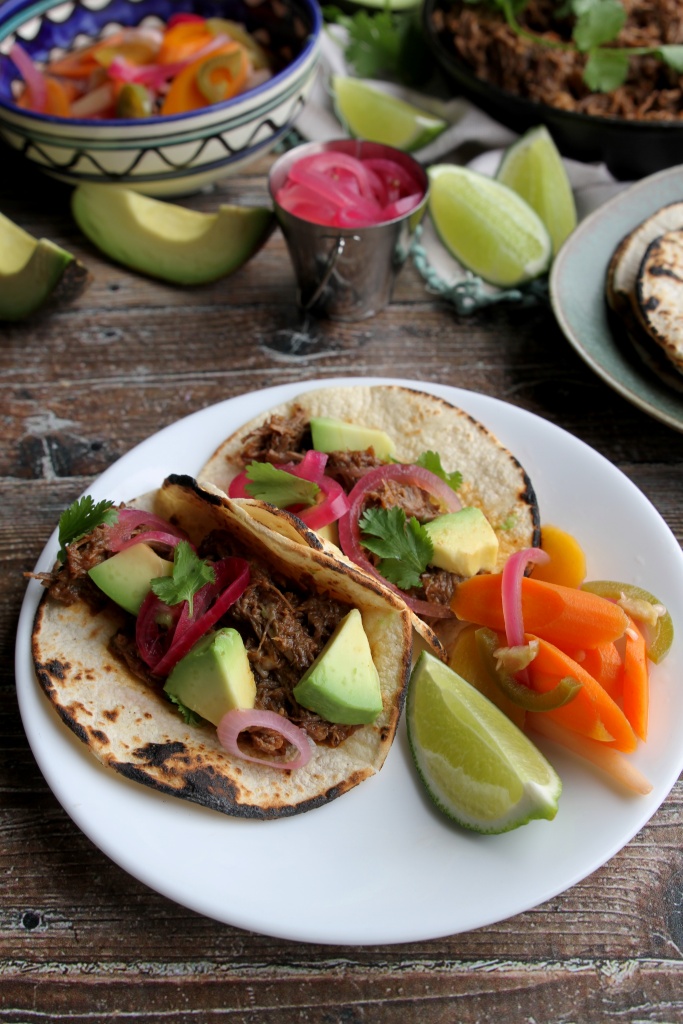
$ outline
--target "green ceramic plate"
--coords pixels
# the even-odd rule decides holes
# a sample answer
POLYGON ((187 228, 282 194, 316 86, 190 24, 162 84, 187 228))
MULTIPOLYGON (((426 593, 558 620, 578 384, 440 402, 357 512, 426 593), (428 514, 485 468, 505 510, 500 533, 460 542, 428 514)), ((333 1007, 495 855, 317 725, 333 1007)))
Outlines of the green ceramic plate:
POLYGON ((612 253, 623 237, 657 209, 672 202, 683 200, 683 166, 677 166, 644 178, 607 202, 584 220, 566 242, 554 262, 550 278, 550 295, 554 313, 566 337, 586 363, 610 386, 640 409, 675 429, 683 431, 683 391, 668 385, 651 371, 628 343, 613 335, 609 325, 604 294, 605 275, 612 253))

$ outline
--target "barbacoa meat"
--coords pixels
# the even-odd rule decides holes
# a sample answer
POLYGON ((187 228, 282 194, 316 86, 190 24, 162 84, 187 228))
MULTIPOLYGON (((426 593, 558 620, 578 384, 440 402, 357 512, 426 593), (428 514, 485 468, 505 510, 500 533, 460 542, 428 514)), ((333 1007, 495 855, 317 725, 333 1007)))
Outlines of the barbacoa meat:
MULTIPOLYGON (((432 24, 441 41, 471 68, 477 78, 524 98, 560 109, 601 117, 615 117, 629 120, 666 121, 683 119, 683 76, 650 53, 630 56, 628 77, 624 84, 609 92, 591 92, 582 77, 588 56, 573 46, 563 49, 539 44, 518 35, 506 23, 503 12, 492 5, 455 0, 433 11, 432 24)), ((616 42, 617 47, 656 49, 661 45, 683 45, 683 7, 679 0, 622 0, 627 18, 616 42)), ((568 5, 552 0, 530 0, 517 14, 520 26, 535 34, 544 35, 551 41, 569 42, 575 20, 568 5)))
POLYGON ((311 447, 309 426, 307 414, 299 407, 295 407, 290 417, 272 416, 268 421, 245 437, 241 453, 242 464, 246 466, 252 461, 267 462, 277 465, 289 462, 301 461, 304 447, 311 447), (304 446, 304 441, 307 436, 308 444, 304 446))
POLYGON ((51 598, 67 606, 79 600, 83 600, 96 611, 102 608, 107 604, 107 598, 88 575, 88 571, 107 557, 106 532, 104 526, 99 526, 84 538, 66 546, 66 558, 52 572, 34 574, 48 591, 51 598))

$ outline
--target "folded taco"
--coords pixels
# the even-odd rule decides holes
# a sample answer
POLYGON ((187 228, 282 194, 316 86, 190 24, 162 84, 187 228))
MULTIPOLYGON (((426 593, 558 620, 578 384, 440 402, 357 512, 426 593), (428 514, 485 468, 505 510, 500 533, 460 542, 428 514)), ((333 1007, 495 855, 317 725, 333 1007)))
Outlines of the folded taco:
POLYGON ((199 479, 216 486, 235 498, 255 498, 292 511, 317 533, 319 544, 366 571, 409 605, 417 630, 434 644, 433 628, 443 626, 452 615, 449 607, 458 581, 481 572, 499 571, 512 552, 539 544, 541 519, 532 485, 523 467, 490 431, 464 411, 438 397, 402 386, 358 386, 313 389, 251 420, 222 443, 199 473, 199 479))
POLYGON ((395 735, 412 655, 410 617, 401 602, 361 572, 314 548, 300 519, 254 501, 236 502, 185 477, 171 476, 157 492, 125 507, 81 498, 60 521, 61 551, 53 572, 39 575, 46 589, 34 620, 33 654, 37 678, 61 718, 102 763, 131 780, 228 814, 266 819, 310 810, 344 793, 380 769, 395 735))

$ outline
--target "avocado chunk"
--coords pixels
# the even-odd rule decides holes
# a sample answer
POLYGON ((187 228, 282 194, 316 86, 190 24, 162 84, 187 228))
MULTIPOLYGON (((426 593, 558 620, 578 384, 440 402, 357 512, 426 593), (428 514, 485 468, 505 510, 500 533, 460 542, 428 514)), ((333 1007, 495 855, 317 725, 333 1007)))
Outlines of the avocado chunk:
POLYGON ((89 279, 88 270, 70 253, 48 239, 37 239, 0 213, 0 320, 16 321, 28 316, 45 304, 48 299, 67 301, 73 298, 83 290, 89 279))
POLYGON ((352 609, 340 622, 322 651, 293 690, 294 697, 304 707, 318 714, 327 721, 342 724, 362 724, 372 722, 382 710, 383 706, 378 673, 373 661, 369 643, 363 627, 362 618, 358 609, 352 609))
POLYGON ((217 726, 226 713, 236 708, 246 709, 254 707, 256 692, 255 682, 241 635, 234 628, 224 628, 207 634, 174 667, 165 684, 164 692, 217 726))
POLYGON ((325 453, 348 450, 355 451, 363 451, 372 447, 378 459, 387 460, 395 454, 395 447, 392 439, 383 430, 371 428, 328 417, 316 417, 309 420, 314 449, 325 453))
POLYGON ((147 544, 141 542, 116 553, 93 567, 88 572, 89 576, 98 587, 114 601, 132 614, 137 615, 144 600, 150 590, 151 579, 173 575, 173 562, 163 558, 147 544))
POLYGON ((117 262, 143 274, 180 285, 199 285, 218 279, 235 271, 247 261, 267 239, 275 223, 273 213, 269 208, 221 205, 216 213, 203 213, 152 198, 119 186, 86 183, 78 185, 72 195, 72 212, 77 223, 86 236, 103 252, 117 262))
POLYGON ((424 525, 432 541, 434 550, 431 564, 464 577, 470 577, 483 570, 492 572, 496 566, 499 544, 497 535, 483 513, 479 508, 469 506, 452 513, 442 515, 424 525))

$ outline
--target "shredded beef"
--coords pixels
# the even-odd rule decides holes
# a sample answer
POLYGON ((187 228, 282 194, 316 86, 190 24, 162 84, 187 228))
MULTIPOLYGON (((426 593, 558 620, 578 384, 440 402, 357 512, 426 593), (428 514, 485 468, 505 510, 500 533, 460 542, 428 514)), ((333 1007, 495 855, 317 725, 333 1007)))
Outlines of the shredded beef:
POLYGON ((37 574, 43 586, 47 588, 51 598, 65 605, 70 605, 79 600, 84 600, 91 607, 97 610, 105 606, 108 600, 90 578, 87 571, 105 559, 107 553, 105 528, 101 526, 80 540, 68 545, 64 562, 58 564, 52 572, 37 574))
MULTIPOLYGON (((441 41, 470 66, 477 78, 526 98, 558 108, 590 115, 640 120, 677 120, 683 118, 683 77, 661 61, 647 55, 629 57, 629 77, 623 85, 607 93, 592 93, 583 80, 583 72, 588 55, 572 47, 566 50, 550 48, 521 37, 508 26, 501 11, 481 3, 473 5, 464 0, 449 3, 434 11, 433 24, 441 41)), ((679 0, 622 0, 628 18, 618 37, 617 46, 658 48, 662 44, 682 45, 683 41, 683 11, 679 0)), ((560 5, 554 0, 530 0, 517 17, 522 27, 556 41, 569 42, 574 22, 567 5, 560 5)))
MULTIPOLYGON (((292 692, 302 676, 321 651, 339 622, 351 607, 324 593, 313 593, 254 560, 249 560, 251 582, 221 621, 219 625, 233 625, 243 637, 257 687, 256 706, 285 716, 306 731, 316 743, 336 747, 358 727, 333 724, 299 705, 292 692)), ((215 531, 207 536, 199 551, 202 557, 222 558, 232 554, 242 555, 227 532, 215 531)), ((274 740, 272 732, 262 737, 259 729, 251 735, 251 742, 261 750, 269 749, 274 740)))
MULTIPOLYGON (((310 438, 308 416, 301 407, 296 406, 289 417, 273 416, 262 425, 245 437, 241 452, 241 460, 245 466, 253 461, 277 464, 300 461, 303 455, 305 437, 310 438)), ((304 447, 311 447, 310 443, 304 447)))
POLYGON ((348 494, 358 481, 370 470, 384 464, 383 460, 379 459, 371 447, 363 451, 338 451, 330 453, 325 468, 325 474, 334 478, 348 494))
POLYGON ((157 691, 161 688, 160 678, 154 676, 139 654, 134 635, 133 622, 132 618, 128 629, 124 628, 120 629, 111 637, 108 646, 110 652, 125 663, 133 675, 157 691))

